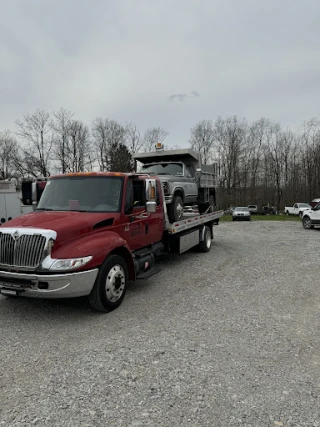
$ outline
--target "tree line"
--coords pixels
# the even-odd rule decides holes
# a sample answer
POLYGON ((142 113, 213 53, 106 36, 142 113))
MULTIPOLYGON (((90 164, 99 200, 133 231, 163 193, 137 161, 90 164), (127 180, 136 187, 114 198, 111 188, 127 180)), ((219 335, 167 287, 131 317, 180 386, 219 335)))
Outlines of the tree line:
POLYGON ((15 127, 13 131, 5 130, 0 132, 0 179, 8 179, 14 177, 19 180, 32 177, 47 177, 55 173, 83 172, 93 170, 108 171, 131 172, 135 169, 133 154, 142 150, 147 151, 152 151, 156 142, 163 142, 168 133, 160 127, 149 128, 142 135, 136 125, 130 123, 122 124, 115 120, 100 118, 94 120, 90 128, 83 122, 75 119, 73 113, 65 109, 61 109, 51 114, 43 110, 37 110, 15 121, 15 127))
POLYGON ((291 205, 296 202, 309 202, 320 195, 320 120, 312 119, 305 122, 295 130, 284 128, 279 124, 265 118, 249 123, 246 119, 234 116, 225 118, 218 117, 215 121, 205 120, 198 123, 191 129, 190 145, 201 154, 204 162, 216 161, 219 169, 218 190, 220 207, 254 204, 274 206, 279 210, 283 210, 285 205, 291 205))
MULTIPOLYGON (((316 197, 320 197, 320 120, 314 119, 305 122, 296 129, 284 129, 280 124, 265 118, 250 122, 244 118, 234 116, 225 118, 219 117, 215 120, 202 120, 191 128, 189 141, 185 143, 200 154, 202 161, 207 164, 216 163, 218 172, 217 185, 219 207, 225 208, 231 205, 272 205, 282 210, 285 205, 297 202, 309 202, 316 197)), ((64 108, 51 114, 41 109, 28 114, 15 121, 15 129, 0 131, 0 179, 16 178, 20 181, 25 178, 42 176, 46 177, 54 173, 80 172, 92 170, 130 172, 135 170, 133 154, 140 151, 153 151, 156 143, 165 141, 169 133, 160 127, 148 128, 142 134, 137 126, 132 123, 123 124, 107 118, 98 118, 93 121, 90 127, 84 123, 75 119, 73 113, 64 108)))

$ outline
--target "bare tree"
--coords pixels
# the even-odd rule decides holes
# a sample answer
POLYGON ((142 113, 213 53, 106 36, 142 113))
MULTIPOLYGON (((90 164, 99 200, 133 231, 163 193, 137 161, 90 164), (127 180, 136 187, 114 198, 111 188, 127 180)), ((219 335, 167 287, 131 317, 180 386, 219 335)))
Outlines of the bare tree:
POLYGON ((58 161, 58 169, 63 173, 67 172, 69 168, 68 161, 70 147, 69 146, 70 138, 70 134, 73 123, 73 113, 65 109, 61 108, 61 109, 53 114, 53 118, 50 123, 50 125, 53 131, 54 149, 54 156, 58 161))
POLYGON ((92 160, 90 156, 91 149, 90 144, 89 131, 88 127, 81 122, 76 120, 71 122, 69 133, 69 142, 68 146, 67 159, 68 171, 73 172, 82 172, 91 169, 92 164, 92 160))
POLYGON ((243 152, 244 144, 247 132, 247 123, 244 119, 240 119, 236 116, 223 119, 219 117, 216 121, 214 127, 214 136, 216 141, 219 161, 219 167, 221 175, 221 184, 226 190, 228 195, 231 196, 231 189, 235 192, 237 186, 240 186, 241 179, 240 168, 241 156, 243 152))
POLYGON ((132 123, 127 123, 125 127, 126 133, 125 138, 127 147, 132 154, 139 152, 142 149, 143 143, 140 132, 137 127, 137 126, 132 123))
POLYGON ((101 171, 108 171, 110 168, 110 157, 113 146, 121 144, 125 145, 126 141, 126 130, 121 124, 113 120, 97 118, 93 123, 92 127, 92 131, 94 139, 94 143, 96 148, 98 152, 98 160, 101 171))
POLYGON ((0 132, 0 179, 6 179, 10 178, 14 175, 15 163, 17 155, 17 142, 12 136, 9 130, 4 131, 0 132))
POLYGON ((257 121, 253 122, 249 127, 245 145, 246 147, 245 170, 244 172, 247 178, 246 181, 250 188, 250 199, 254 200, 257 196, 257 185, 261 185, 262 180, 260 170, 261 170, 262 154, 263 152, 262 147, 266 145, 266 140, 267 130, 270 125, 270 121, 264 118, 262 118, 257 121))
POLYGON ((25 145, 23 149, 23 155, 28 159, 28 163, 31 169, 29 172, 33 174, 36 173, 40 174, 46 177, 50 175, 49 171, 53 141, 52 131, 50 125, 50 114, 43 110, 38 109, 33 113, 25 115, 22 120, 18 119, 15 123, 17 127, 17 131, 16 133, 22 140, 25 145))
POLYGON ((313 194, 320 193, 319 189, 320 171, 320 120, 314 118, 303 123, 300 133, 300 139, 303 149, 301 155, 301 160, 303 164, 304 176, 300 176, 302 177, 305 183, 305 190, 307 194, 308 198, 312 198, 313 194))
POLYGON ((274 176, 274 184, 276 196, 275 201, 278 211, 281 207, 282 195, 284 190, 287 184, 288 176, 288 158, 290 150, 292 140, 292 136, 290 132, 281 131, 280 124, 275 124, 269 127, 268 138, 268 153, 270 157, 272 169, 274 176))
POLYGON ((213 124, 211 120, 203 120, 194 126, 191 130, 191 135, 190 142, 192 149, 196 151, 200 154, 202 162, 205 164, 209 163, 212 159, 213 150, 214 146, 214 129, 213 124))
POLYGON ((146 130, 143 137, 143 147, 145 151, 150 152, 155 150, 155 147, 156 143, 163 143, 165 139, 168 135, 169 133, 160 127, 154 127, 146 130))

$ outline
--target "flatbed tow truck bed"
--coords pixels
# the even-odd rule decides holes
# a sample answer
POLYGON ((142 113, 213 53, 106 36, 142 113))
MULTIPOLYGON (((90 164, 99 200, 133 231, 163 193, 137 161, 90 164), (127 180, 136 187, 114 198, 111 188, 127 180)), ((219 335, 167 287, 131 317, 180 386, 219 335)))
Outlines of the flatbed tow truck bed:
POLYGON ((170 235, 176 234, 186 230, 194 228, 208 222, 213 222, 217 220, 224 215, 224 210, 219 210, 221 211, 212 212, 200 215, 201 214, 184 214, 184 218, 181 220, 172 224, 167 221, 166 225, 166 229, 170 235))

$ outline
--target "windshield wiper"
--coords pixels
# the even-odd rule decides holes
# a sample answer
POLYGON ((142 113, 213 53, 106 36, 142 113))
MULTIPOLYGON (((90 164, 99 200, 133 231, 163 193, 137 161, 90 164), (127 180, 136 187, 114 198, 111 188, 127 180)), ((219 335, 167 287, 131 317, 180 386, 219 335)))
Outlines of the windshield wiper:
POLYGON ((53 211, 53 209, 51 208, 37 208, 36 211, 53 211))

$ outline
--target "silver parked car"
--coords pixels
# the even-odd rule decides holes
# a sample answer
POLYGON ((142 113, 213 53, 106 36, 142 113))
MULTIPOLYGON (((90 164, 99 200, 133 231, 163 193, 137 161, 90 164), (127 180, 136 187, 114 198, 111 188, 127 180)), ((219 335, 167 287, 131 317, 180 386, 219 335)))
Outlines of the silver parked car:
POLYGON ((238 220, 245 220, 250 221, 251 219, 251 214, 248 208, 249 207, 236 207, 233 212, 232 215, 232 219, 233 221, 238 220))

